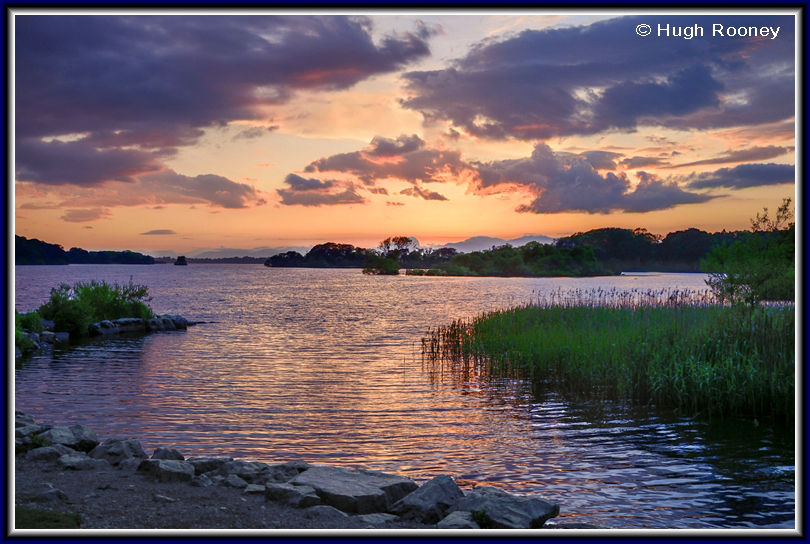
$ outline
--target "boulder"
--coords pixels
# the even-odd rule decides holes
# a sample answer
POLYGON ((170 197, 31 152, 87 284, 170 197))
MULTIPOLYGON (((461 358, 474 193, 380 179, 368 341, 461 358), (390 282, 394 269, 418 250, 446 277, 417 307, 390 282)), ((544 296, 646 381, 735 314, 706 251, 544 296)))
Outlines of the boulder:
POLYGON ((60 466, 64 469, 77 470, 89 470, 108 469, 112 467, 105 459, 96 459, 88 457, 85 453, 75 452, 61 456, 57 461, 60 466))
POLYGON ((53 332, 55 327, 55 322, 51 320, 47 320, 43 318, 41 320, 43 331, 46 331, 53 332))
POLYGON ((559 506, 555 504, 536 497, 521 497, 510 494, 496 488, 480 486, 457 502, 450 508, 449 512, 464 511, 470 512, 477 511, 484 511, 486 515, 491 521, 491 528, 517 528, 521 529, 540 528, 549 518, 556 517, 559 513, 559 506))
POLYGON ((54 332, 50 331, 44 331, 41 333, 41 337, 42 341, 46 343, 51 344, 55 343, 56 339, 56 336, 54 332))
POLYGON ((76 440, 75 446, 70 446, 79 451, 88 452, 94 449, 100 442, 95 432, 87 426, 81 424, 77 424, 69 428, 73 433, 76 440))
POLYGON ((144 320, 139 318, 120 318, 113 321, 113 322, 118 328, 121 333, 144 332, 147 330, 144 320))
POLYGON ((140 464, 137 470, 151 476, 155 476, 161 482, 190 482, 194 476, 194 467, 189 463, 183 461, 158 459, 145 459, 140 464))
POLYGON ((185 458, 180 452, 175 449, 161 448, 157 448, 153 454, 152 459, 179 460, 184 462, 185 458))
POLYGON ((287 463, 279 465, 270 465, 268 471, 255 481, 257 483, 285 483, 290 481, 301 473, 310 467, 305 461, 292 461, 287 463))
POLYGON ((15 410, 15 427, 21 427, 36 424, 35 419, 31 416, 25 413, 20 410, 15 410))
POLYGON ((225 487, 231 487, 241 489, 245 489, 249 485, 248 482, 235 474, 230 474, 222 480, 219 484, 225 487))
POLYGON ((143 459, 134 457, 122 460, 117 466, 118 469, 124 471, 137 471, 143 459))
POLYGON ((38 495, 35 500, 42 501, 67 501, 69 498, 64 492, 59 489, 55 488, 51 488, 38 495))
POLYGON ((55 343, 65 343, 69 342, 70 338, 68 332, 56 332, 55 335, 55 343))
POLYGON ((360 520, 373 526, 385 526, 388 522, 397 521, 400 519, 398 516, 392 514, 382 513, 376 513, 374 514, 367 514, 358 516, 360 520))
POLYGON ((15 437, 20 438, 38 435, 53 428, 53 425, 41 424, 30 424, 23 426, 17 426, 15 429, 15 437))
POLYGON ((109 438, 89 452, 89 456, 95 458, 106 459, 111 465, 116 466, 124 460, 133 458, 148 459, 148 455, 143 450, 138 440, 134 439, 128 439, 124 440, 109 438))
POLYGON ((77 453, 73 450, 58 443, 57 445, 42 447, 31 450, 26 454, 26 460, 37 461, 55 461, 66 454, 77 453))
POLYGON ((442 529, 480 529, 480 527, 473 519, 471 512, 463 511, 455 511, 448 515, 437 524, 437 528, 442 529))
POLYGON ((322 466, 315 466, 301 473, 288 483, 295 485, 306 485, 313 488, 323 503, 348 513, 365 514, 381 512, 387 512, 391 505, 418 488, 417 484, 408 478, 388 474, 379 471, 359 470, 322 466))
POLYGON ((111 321, 107 320, 103 320, 96 323, 91 324, 89 328, 89 336, 102 336, 106 335, 117 334, 121 332, 119 328, 116 324, 111 321))
POLYGON ((409 520, 414 520, 428 524, 436 524, 443 518, 450 507, 464 497, 463 493, 450 476, 446 475, 440 475, 429 481, 416 490, 406 496, 391 507, 390 512, 409 520))
POLYGON ((348 514, 328 505, 317 505, 304 509, 304 515, 306 519, 338 520, 348 517, 348 514))
POLYGON ((168 318, 173 324, 176 329, 185 330, 191 324, 186 318, 182 317, 184 316, 176 315, 165 314, 159 317, 164 318, 168 318))
POLYGON ((204 474, 201 474, 194 477, 191 482, 191 485, 197 487, 209 487, 214 485, 214 483, 209 477, 204 474))
POLYGON ((277 501, 299 508, 306 508, 312 506, 321 504, 321 500, 313 488, 309 486, 298 486, 285 483, 269 483, 265 485, 265 498, 268 500, 277 501))
POLYGON ((225 464, 235 460, 232 458, 226 458, 201 457, 197 458, 190 458, 185 460, 194 466, 196 475, 204 474, 209 472, 216 471, 225 464))
POLYGON ((233 460, 225 463, 216 470, 215 474, 226 477, 232 474, 235 475, 249 483, 262 483, 263 479, 271 472, 270 466, 264 463, 252 461, 233 460))
POLYGON ((266 489, 264 485, 249 484, 244 488, 243 494, 254 494, 259 495, 265 493, 266 489))

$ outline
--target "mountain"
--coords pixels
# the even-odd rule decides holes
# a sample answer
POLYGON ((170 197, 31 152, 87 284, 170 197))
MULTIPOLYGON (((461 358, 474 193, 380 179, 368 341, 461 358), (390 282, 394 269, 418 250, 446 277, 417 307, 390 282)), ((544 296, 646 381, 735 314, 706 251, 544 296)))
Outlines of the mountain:
MULTIPOLYGON (((296 251, 302 254, 306 254, 311 248, 310 246, 293 246, 272 248, 265 246, 250 249, 230 248, 200 248, 181 253, 188 258, 196 258, 211 259, 237 257, 252 257, 267 258, 273 255, 290 251, 296 251)), ((166 257, 177 258, 180 253, 171 251, 156 251, 148 253, 157 257, 166 257)))
POLYGON ((467 253, 471 252, 488 250, 495 246, 500 246, 508 243, 514 247, 518 247, 534 241, 544 244, 554 243, 554 239, 541 235, 535 236, 524 236, 516 239, 508 240, 493 237, 479 236, 470 238, 457 243, 453 243, 442 246, 434 247, 434 249, 447 248, 453 248, 460 252, 467 253))

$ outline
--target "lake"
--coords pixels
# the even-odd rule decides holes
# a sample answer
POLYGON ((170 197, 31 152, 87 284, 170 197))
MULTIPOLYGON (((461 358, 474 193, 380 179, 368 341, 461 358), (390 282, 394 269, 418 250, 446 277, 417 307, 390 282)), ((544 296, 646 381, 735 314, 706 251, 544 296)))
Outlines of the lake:
POLYGON ((705 289, 703 274, 642 274, 588 279, 468 278, 363 275, 360 270, 268 268, 260 265, 191 265, 184 267, 164 265, 15 266, 16 309, 29 312, 46 301, 52 286, 94 279, 148 285, 156 313, 175 313, 201 323, 184 331, 85 342, 26 360, 15 369, 15 406, 41 421, 60 425, 87 424, 102 438, 138 438, 149 455, 156 447, 173 447, 188 456, 229 456, 278 463, 301 458, 309 463, 383 470, 423 482, 439 474, 450 474, 464 490, 484 484, 521 494, 537 494, 560 505, 560 516, 550 522, 579 522, 624 529, 795 528, 795 425, 754 419, 707 420, 607 403, 570 402, 552 393, 536 399, 527 384, 517 381, 492 381, 423 363, 419 344, 426 330, 487 311, 509 307, 557 290, 705 289))

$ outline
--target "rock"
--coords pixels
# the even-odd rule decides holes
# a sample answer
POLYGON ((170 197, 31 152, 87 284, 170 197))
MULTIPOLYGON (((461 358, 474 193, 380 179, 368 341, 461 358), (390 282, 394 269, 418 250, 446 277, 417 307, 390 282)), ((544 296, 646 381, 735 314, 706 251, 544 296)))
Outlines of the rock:
POLYGON ((161 320, 155 318, 151 318, 146 321, 146 326, 149 331, 161 331, 166 330, 161 320))
POLYGON ((36 424, 35 420, 32 416, 28 415, 23 412, 19 410, 15 410, 15 428, 28 426, 36 424))
POLYGON ((56 488, 52 488, 40 494, 36 498, 36 500, 43 501, 68 501, 68 496, 64 492, 56 488))
POLYGON ((204 474, 201 474, 194 477, 191 482, 191 485, 197 487, 209 487, 214 485, 214 483, 209 477, 204 474))
POLYGON ((266 490, 265 485, 249 484, 244 488, 243 494, 264 494, 266 490))
POLYGON ((376 526, 381 526, 385 525, 389 522, 393 521, 397 521, 401 518, 395 515, 386 513, 376 513, 372 514, 367 514, 358 516, 360 520, 371 525, 376 526))
POLYGON ((39 461, 56 461, 61 457, 75 452, 74 450, 60 444, 37 448, 30 451, 26 454, 26 460, 39 461))
POLYGON ((41 333, 41 337, 42 341, 46 343, 51 344, 55 343, 56 339, 56 336, 54 332, 50 331, 44 331, 41 333))
POLYGON ((247 488, 248 482, 235 474, 230 474, 223 479, 220 485, 227 487, 240 488, 247 488))
POLYGON ((143 450, 138 440, 134 439, 121 440, 109 438, 89 452, 89 457, 106 459, 111 465, 116 466, 124 460, 133 458, 148 459, 148 455, 143 450))
POLYGON ((302 472, 308 469, 309 465, 303 461, 294 461, 279 465, 270 465, 267 473, 263 475, 259 481, 263 483, 285 483, 290 481, 302 472))
POLYGON ((115 334, 119 334, 121 331, 117 325, 111 321, 107 320, 103 320, 96 323, 91 324, 89 328, 89 336, 99 336, 115 334))
POLYGON ((201 457, 197 458, 188 458, 186 461, 192 464, 195 468, 195 474, 199 475, 217 470, 225 464, 234 460, 233 458, 222 458, 201 457))
MULTIPOLYGON (((185 460, 185 457, 179 452, 175 449, 161 448, 157 448, 153 454, 152 459, 178 460, 183 461, 185 460)), ((195 471, 196 473, 196 466, 195 471)))
POLYGON ((20 438, 31 436, 38 435, 53 428, 53 425, 41 424, 31 424, 20 427, 21 426, 15 427, 15 437, 20 438))
POLYGON ((448 515, 437 524, 437 528, 442 529, 480 529, 480 527, 473 519, 471 512, 463 511, 455 511, 448 515))
POLYGON ((55 343, 65 343, 69 342, 69 333, 67 332, 56 332, 55 335, 55 343))
POLYGON ((148 475, 156 476, 160 482, 190 482, 194 476, 194 467, 189 463, 183 461, 158 459, 144 459, 140 464, 137 470, 148 475))
POLYGON ((123 471, 136 471, 139 467, 143 460, 142 458, 127 458, 122 461, 118 464, 117 468, 123 471))
POLYGON ((64 469, 77 470, 91 470, 108 469, 112 467, 105 459, 95 459, 88 457, 85 453, 75 452, 74 453, 63 455, 57 461, 60 466, 64 469))
POLYGON ((177 502, 178 499, 174 499, 163 495, 158 494, 154 494, 153 497, 153 501, 158 503, 165 504, 177 502))
POLYGON ((317 505, 304 509, 306 519, 339 519, 347 517, 349 515, 331 506, 325 505, 317 505))
POLYGON ((555 517, 559 514, 559 505, 534 497, 521 497, 509 494, 499 489, 481 486, 457 502, 450 508, 450 512, 461 511, 484 511, 487 517, 491 520, 492 528, 518 528, 522 529, 539 528, 550 518, 555 517))
POLYGON ((272 471, 268 464, 252 461, 232 460, 225 463, 217 469, 216 474, 226 477, 231 474, 235 475, 249 483, 258 483, 262 478, 267 476, 272 471))
POLYGON ((289 482, 294 485, 307 485, 313 487, 323 503, 349 513, 365 514, 381 512, 387 512, 390 506, 403 497, 418 488, 417 484, 408 478, 388 474, 378 471, 358 470, 321 466, 314 466, 303 472, 289 482))
POLYGON ((438 523, 445 515, 449 508, 465 495, 449 475, 440 475, 429 481, 416 490, 406 496, 391 507, 390 512, 398 515, 405 519, 417 521, 428 524, 438 523))
POLYGON ((117 326, 121 333, 144 332, 147 330, 144 320, 139 318, 120 318, 113 321, 112 323, 117 326))
POLYGON ((22 351, 17 347, 15 345, 15 358, 21 358, 23 355, 22 351))
POLYGON ((313 488, 309 486, 298 486, 285 483, 269 483, 265 485, 265 496, 266 500, 278 501, 298 508, 306 508, 312 506, 321 504, 321 500, 313 488))
POLYGON ((61 444, 72 448, 77 444, 77 440, 72 430, 68 427, 54 427, 38 435, 52 444, 61 444))
POLYGON ((94 449, 100 442, 95 432, 87 426, 81 424, 77 424, 69 428, 73 433, 76 440, 75 446, 70 446, 79 451, 88 452, 94 449))
POLYGON ((190 324, 188 320, 182 316, 176 315, 165 314, 159 317, 170 319, 176 329, 185 330, 190 324))
POLYGON ((55 328, 55 322, 53 321, 42 318, 41 320, 41 324, 44 331, 46 331, 53 332, 55 328))

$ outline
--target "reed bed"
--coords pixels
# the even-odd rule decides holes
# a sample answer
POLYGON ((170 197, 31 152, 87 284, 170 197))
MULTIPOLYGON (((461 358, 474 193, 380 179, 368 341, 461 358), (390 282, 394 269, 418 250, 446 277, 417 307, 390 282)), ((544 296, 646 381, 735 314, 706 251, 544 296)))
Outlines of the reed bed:
POLYGON ((490 377, 518 377, 530 380, 535 387, 548 389, 579 398, 597 398, 674 408, 686 414, 792 417, 794 413, 795 381, 795 310, 792 304, 760 305, 756 307, 718 304, 710 291, 671 290, 591 291, 550 292, 518 307, 488 313, 429 331, 422 341, 423 360, 432 364, 452 365, 466 373, 486 372, 490 377))

